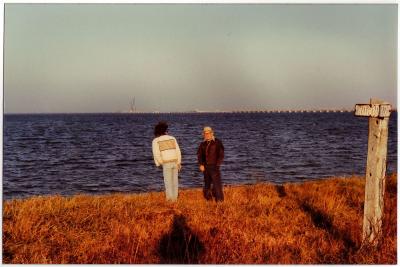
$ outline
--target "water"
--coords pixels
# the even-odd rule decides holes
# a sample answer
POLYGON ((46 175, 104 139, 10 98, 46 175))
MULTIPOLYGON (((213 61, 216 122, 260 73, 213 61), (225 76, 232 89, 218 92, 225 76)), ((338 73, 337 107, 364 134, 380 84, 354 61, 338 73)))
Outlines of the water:
MULTIPOLYGON (((225 161, 221 168, 224 184, 250 184, 258 182, 269 182, 274 183, 295 182, 337 176, 365 175, 368 135, 368 118, 354 117, 353 113, 283 113, 207 114, 196 114, 80 114, 4 115, 4 133, 3 198, 8 199, 51 194, 71 195, 79 193, 98 194, 117 192, 142 192, 163 190, 162 170, 155 167, 152 156, 151 147, 154 125, 160 120, 166 120, 170 125, 169 132, 176 137, 182 150, 183 168, 180 174, 180 188, 202 187, 202 175, 198 170, 196 152, 201 139, 201 132, 204 125, 211 125, 215 130, 216 136, 222 140, 225 147, 225 161)), ((397 172, 397 113, 392 113, 390 120, 387 166, 388 173, 397 172)))

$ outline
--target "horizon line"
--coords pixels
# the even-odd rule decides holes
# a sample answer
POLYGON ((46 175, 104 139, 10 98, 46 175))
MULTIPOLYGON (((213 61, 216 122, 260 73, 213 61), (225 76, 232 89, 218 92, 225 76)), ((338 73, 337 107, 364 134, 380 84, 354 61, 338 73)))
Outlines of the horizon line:
MULTIPOLYGON (((355 108, 351 109, 319 109, 297 110, 245 110, 223 111, 161 111, 148 111, 126 112, 6 112, 8 113, 3 112, 3 115, 61 115, 98 114, 121 114, 130 115, 153 114, 219 114, 248 114, 253 113, 257 114, 268 113, 344 113, 355 112, 355 108)), ((397 108, 392 108, 391 112, 397 112, 397 108)))

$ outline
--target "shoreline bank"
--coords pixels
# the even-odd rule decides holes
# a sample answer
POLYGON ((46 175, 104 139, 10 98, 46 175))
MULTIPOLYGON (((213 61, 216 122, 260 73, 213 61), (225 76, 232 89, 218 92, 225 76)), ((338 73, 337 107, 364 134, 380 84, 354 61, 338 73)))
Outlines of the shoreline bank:
MULTIPOLYGON (((54 194, 41 194, 19 197, 11 197, 5 198, 3 194, 3 203, 15 201, 23 201, 28 200, 32 198, 46 198, 57 197, 70 198, 80 196, 94 197, 98 197, 114 195, 141 195, 157 193, 165 193, 164 186, 162 181, 160 181, 162 187, 158 190, 142 191, 120 192, 119 191, 102 193, 102 192, 97 193, 93 193, 83 192, 72 194, 62 194, 58 193, 54 194)), ((335 176, 319 178, 313 178, 296 181, 278 182, 264 181, 250 182, 246 183, 224 184, 223 187, 226 188, 231 188, 245 186, 265 185, 276 186, 280 186, 292 184, 295 185, 300 185, 306 183, 310 183, 317 182, 334 179, 347 179, 358 178, 363 179, 365 178, 358 175, 354 174, 353 175, 335 176)), ((179 185, 179 192, 189 190, 197 190, 202 191, 202 186, 193 187, 189 186, 181 187, 183 186, 179 185)), ((398 173, 391 173, 387 176, 396 176, 398 173)))

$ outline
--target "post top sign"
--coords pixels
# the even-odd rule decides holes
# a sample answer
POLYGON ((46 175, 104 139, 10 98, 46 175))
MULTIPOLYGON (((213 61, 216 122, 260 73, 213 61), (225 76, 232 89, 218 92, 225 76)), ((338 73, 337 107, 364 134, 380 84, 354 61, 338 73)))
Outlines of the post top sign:
POLYGON ((389 104, 356 104, 355 107, 355 116, 373 117, 386 118, 390 116, 391 109, 391 105, 389 104))

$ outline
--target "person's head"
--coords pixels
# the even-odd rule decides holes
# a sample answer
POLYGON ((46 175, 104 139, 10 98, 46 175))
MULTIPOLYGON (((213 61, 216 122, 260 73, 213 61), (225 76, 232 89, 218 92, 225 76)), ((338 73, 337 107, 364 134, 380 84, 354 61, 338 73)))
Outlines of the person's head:
POLYGON ((158 137, 166 134, 167 132, 168 126, 166 122, 162 121, 161 121, 155 126, 154 131, 155 138, 156 137, 158 137))
POLYGON ((204 127, 203 132, 203 134, 204 140, 208 140, 207 141, 215 139, 214 138, 214 133, 211 127, 208 126, 204 127))

